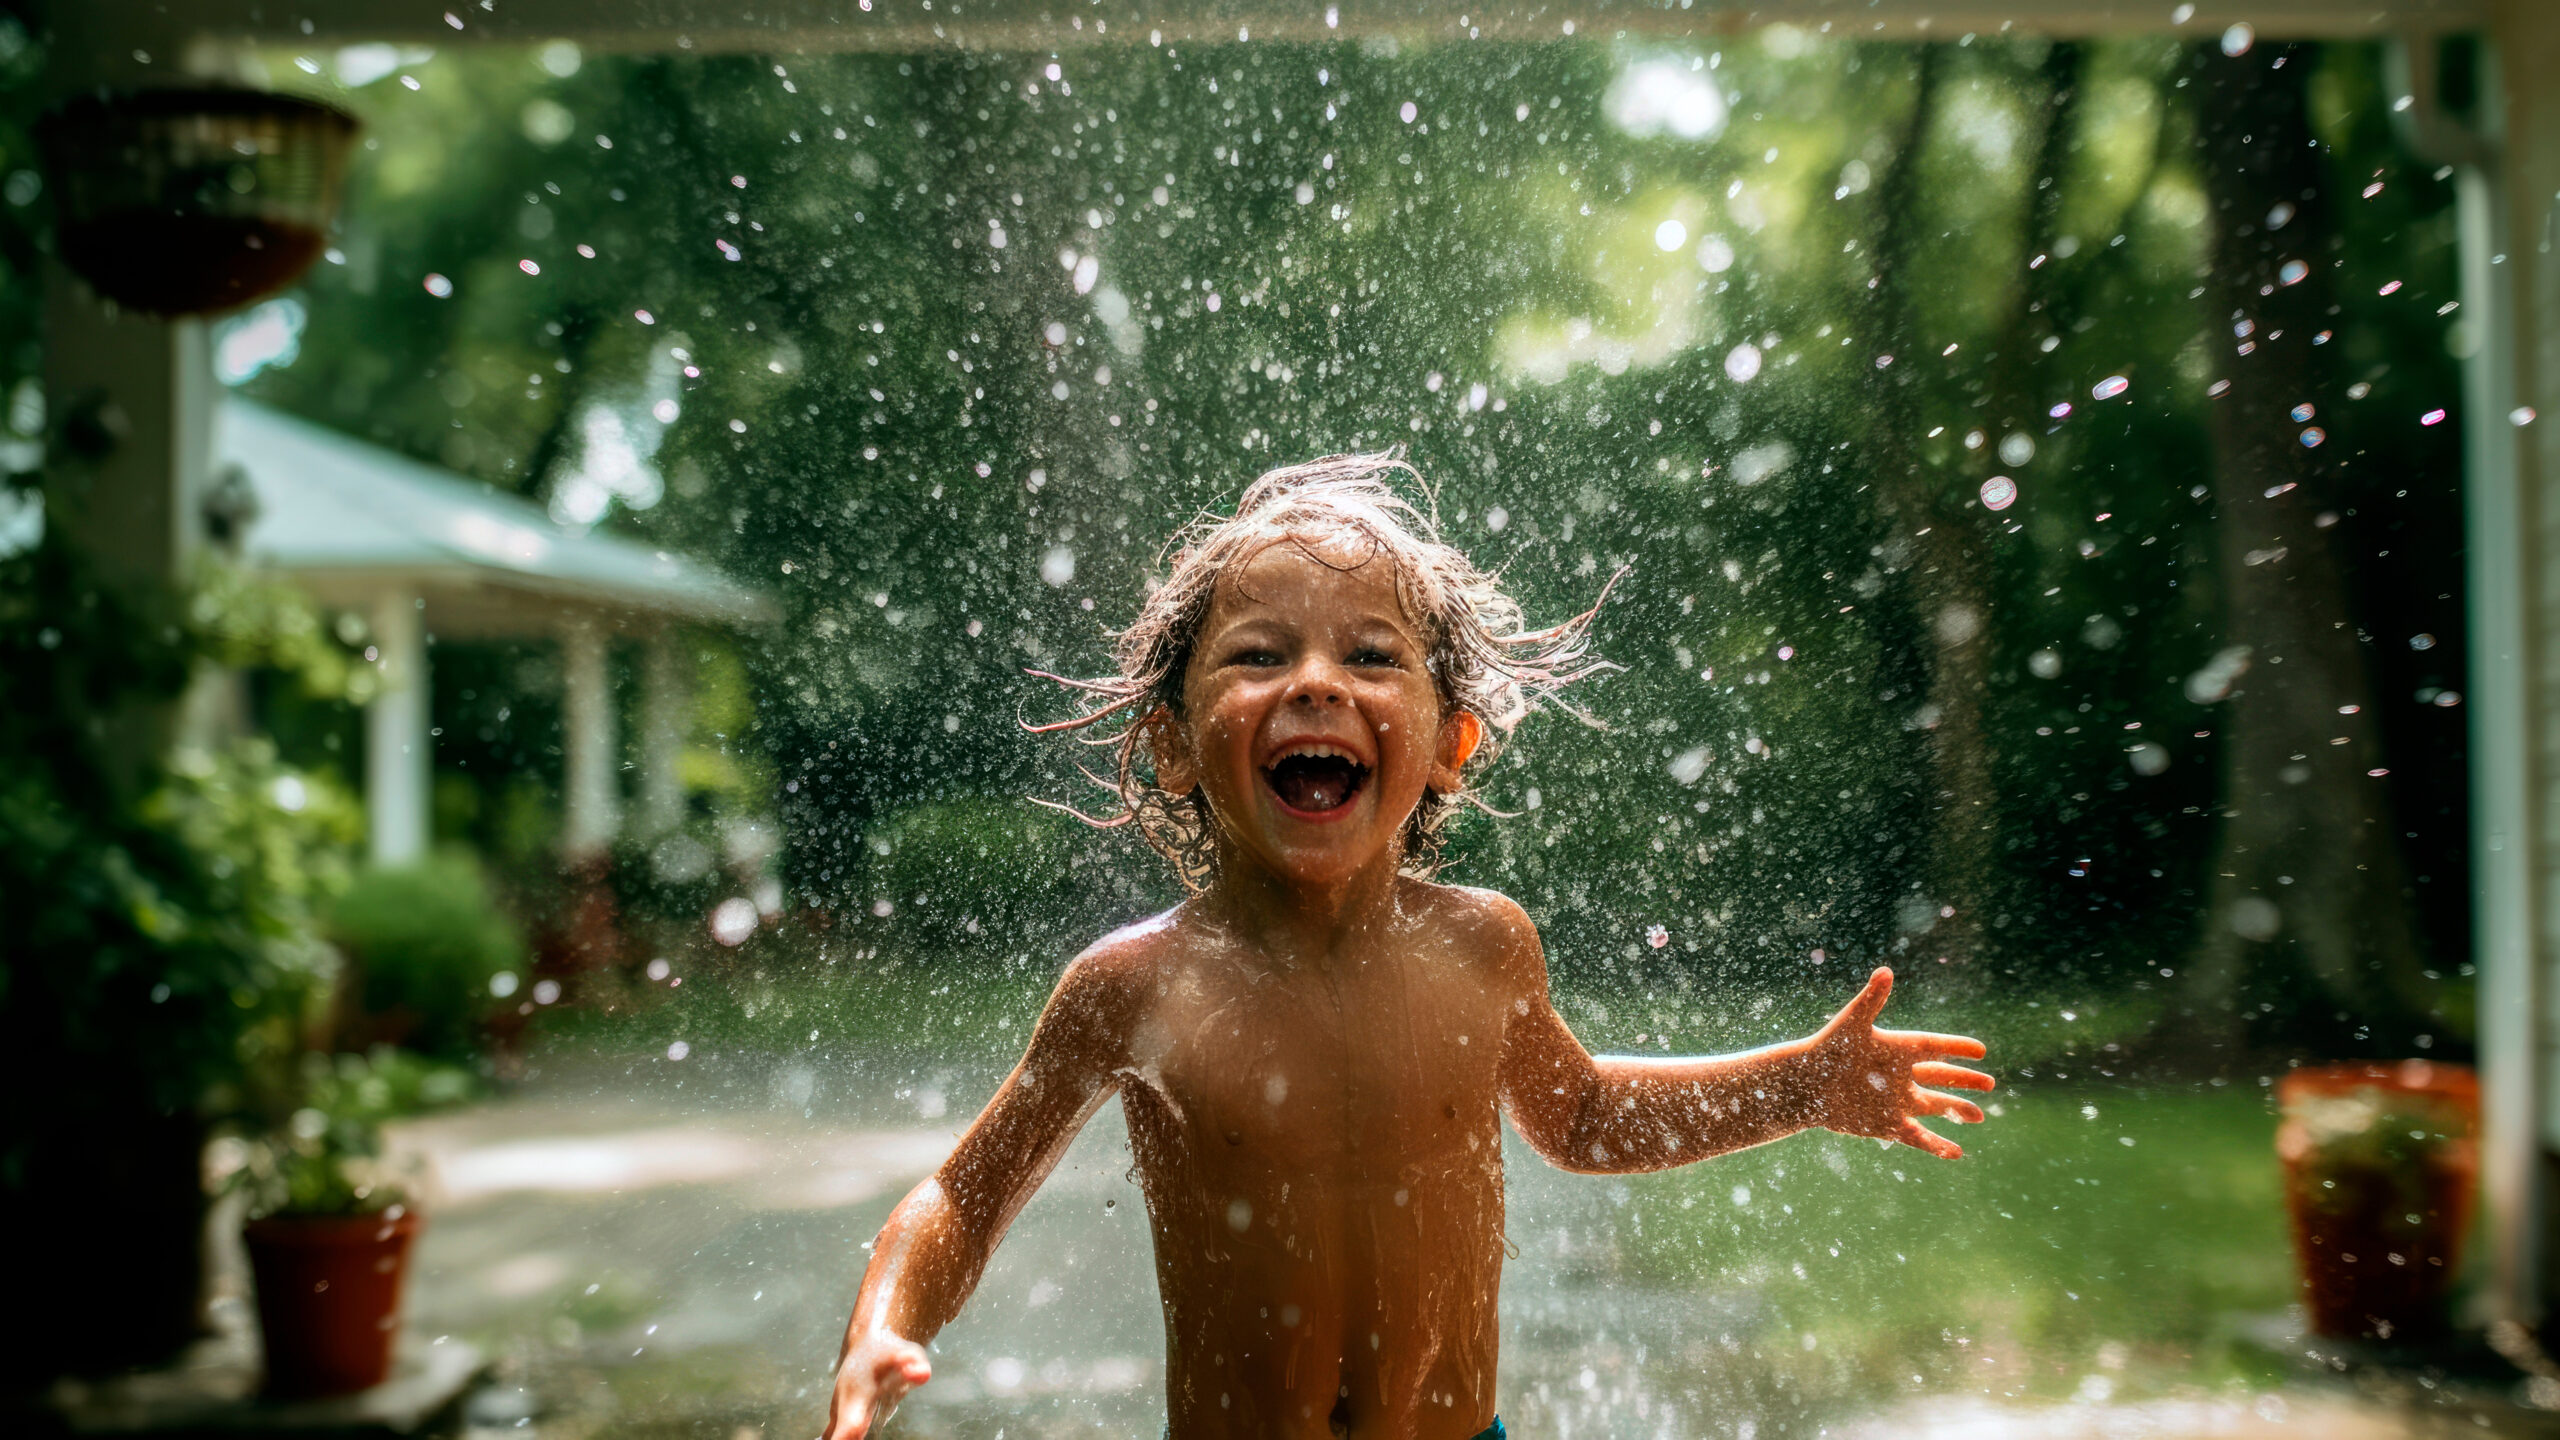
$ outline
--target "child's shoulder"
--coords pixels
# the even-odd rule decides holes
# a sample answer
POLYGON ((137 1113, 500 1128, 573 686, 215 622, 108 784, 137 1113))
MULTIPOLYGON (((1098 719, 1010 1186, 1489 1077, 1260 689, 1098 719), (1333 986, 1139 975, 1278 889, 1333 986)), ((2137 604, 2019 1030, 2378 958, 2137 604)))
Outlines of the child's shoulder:
POLYGON ((1520 904, 1498 890, 1408 878, 1405 882, 1408 909, 1427 924, 1458 939, 1506 953, 1537 950, 1537 929, 1520 904))
POLYGON ((1149 980, 1157 974, 1168 958, 1184 944, 1180 907, 1116 928, 1093 942, 1068 964, 1067 980, 1089 986, 1116 986, 1149 980))

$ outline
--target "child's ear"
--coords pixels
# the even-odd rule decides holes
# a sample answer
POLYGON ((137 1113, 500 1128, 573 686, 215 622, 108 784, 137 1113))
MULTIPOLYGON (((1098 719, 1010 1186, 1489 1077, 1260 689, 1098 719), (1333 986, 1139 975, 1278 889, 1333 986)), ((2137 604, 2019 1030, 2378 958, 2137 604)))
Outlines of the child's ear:
POLYGON ((1158 706, 1140 722, 1153 760, 1159 787, 1177 796, 1189 795, 1198 785, 1198 774, 1187 735, 1168 707, 1158 706))
POLYGON ((1463 788, 1462 769, 1478 748, 1483 737, 1482 722, 1470 711, 1461 708, 1443 723, 1430 779, 1431 788, 1446 793, 1454 793, 1463 788))

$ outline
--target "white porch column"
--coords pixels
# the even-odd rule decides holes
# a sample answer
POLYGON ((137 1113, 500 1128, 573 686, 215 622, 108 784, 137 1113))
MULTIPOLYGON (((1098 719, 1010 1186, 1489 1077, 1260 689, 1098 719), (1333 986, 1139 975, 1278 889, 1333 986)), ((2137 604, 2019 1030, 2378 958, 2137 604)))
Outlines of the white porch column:
POLYGON ((430 838, 431 796, 431 738, 429 734, 429 674, 420 597, 410 589, 386 591, 375 603, 370 620, 381 688, 366 708, 366 799, 371 857, 376 865, 395 866, 423 857, 430 838))
MULTIPOLYGON (((2484 895, 2502 883, 2519 889, 2502 914, 2482 914, 2477 998, 2486 1131, 2482 1151, 2492 1301, 2504 1316, 2532 1324, 2547 1312, 2545 1288, 2553 1238, 2545 1174, 2560 1146, 2560 1094, 2553 1093, 2560 1047, 2560 932, 2560 788, 2560 562, 2560 359, 2560 98, 2549 82, 2560 70, 2560 11, 2542 0, 2498 0, 2493 15, 2501 151, 2496 169, 2502 222, 2494 233, 2483 361, 2499 370, 2486 423, 2501 428, 2492 448, 2508 473, 2483 479, 2504 492, 2510 533, 2491 561, 2512 566, 2516 583, 2497 617, 2475 607, 2474 665, 2512 662, 2510 736, 2483 733, 2496 721, 2474 714, 2475 831, 2492 815, 2516 827, 2505 850, 2475 849, 2473 860, 2484 895), (2476 748, 2484 740, 2503 742, 2504 754, 2476 748), (2500 786, 2514 793, 2501 802, 2487 793, 2500 786)), ((2484 601, 2476 553, 2472 560, 2474 604, 2484 601)), ((2465 248, 2466 291, 2476 266, 2465 248)))
POLYGON ((205 533, 200 508, 210 466, 214 381, 206 326, 196 319, 165 321, 111 310, 65 269, 54 266, 47 275, 45 389, 49 423, 59 438, 46 485, 46 523, 77 543, 111 584, 136 585, 178 580, 205 533))
POLYGON ((564 855, 573 860, 597 857, 607 850, 620 830, 619 739, 608 665, 607 633, 598 622, 584 620, 571 623, 562 633, 564 683, 565 795, 564 855))
POLYGON ((636 829, 641 838, 654 838, 678 828, 684 820, 685 791, 680 766, 689 716, 690 695, 680 634, 671 627, 661 630, 648 644, 644 658, 641 733, 642 751, 636 829))

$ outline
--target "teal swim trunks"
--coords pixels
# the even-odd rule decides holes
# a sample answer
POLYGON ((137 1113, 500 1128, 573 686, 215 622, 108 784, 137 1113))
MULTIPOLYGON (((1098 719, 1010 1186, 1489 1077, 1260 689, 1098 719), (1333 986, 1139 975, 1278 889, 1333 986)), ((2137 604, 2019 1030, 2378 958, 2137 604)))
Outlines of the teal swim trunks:
MULTIPOLYGON (((1500 1417, 1496 1416, 1490 1425, 1477 1435, 1473 1440, 1506 1440, 1507 1433, 1500 1417)), ((1166 1440, 1170 1440, 1170 1429, 1168 1425, 1164 1433, 1166 1440)))

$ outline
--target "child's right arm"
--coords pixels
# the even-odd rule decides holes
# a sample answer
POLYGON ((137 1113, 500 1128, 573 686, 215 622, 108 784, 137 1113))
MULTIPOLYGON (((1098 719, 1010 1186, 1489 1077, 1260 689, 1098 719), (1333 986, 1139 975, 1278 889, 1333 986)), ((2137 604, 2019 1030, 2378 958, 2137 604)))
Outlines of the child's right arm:
POLYGON ((899 1203, 879 1234, 848 1325, 823 1440, 857 1440, 876 1431, 906 1392, 928 1380, 932 1369, 923 1346, 958 1313, 1015 1215, 1051 1170, 1088 1117, 1116 1089, 1139 1006, 1147 991, 1139 973, 1144 963, 1139 938, 1124 931, 1099 943, 1068 966, 1036 1026, 1025 1055, 940 1168, 899 1203))

